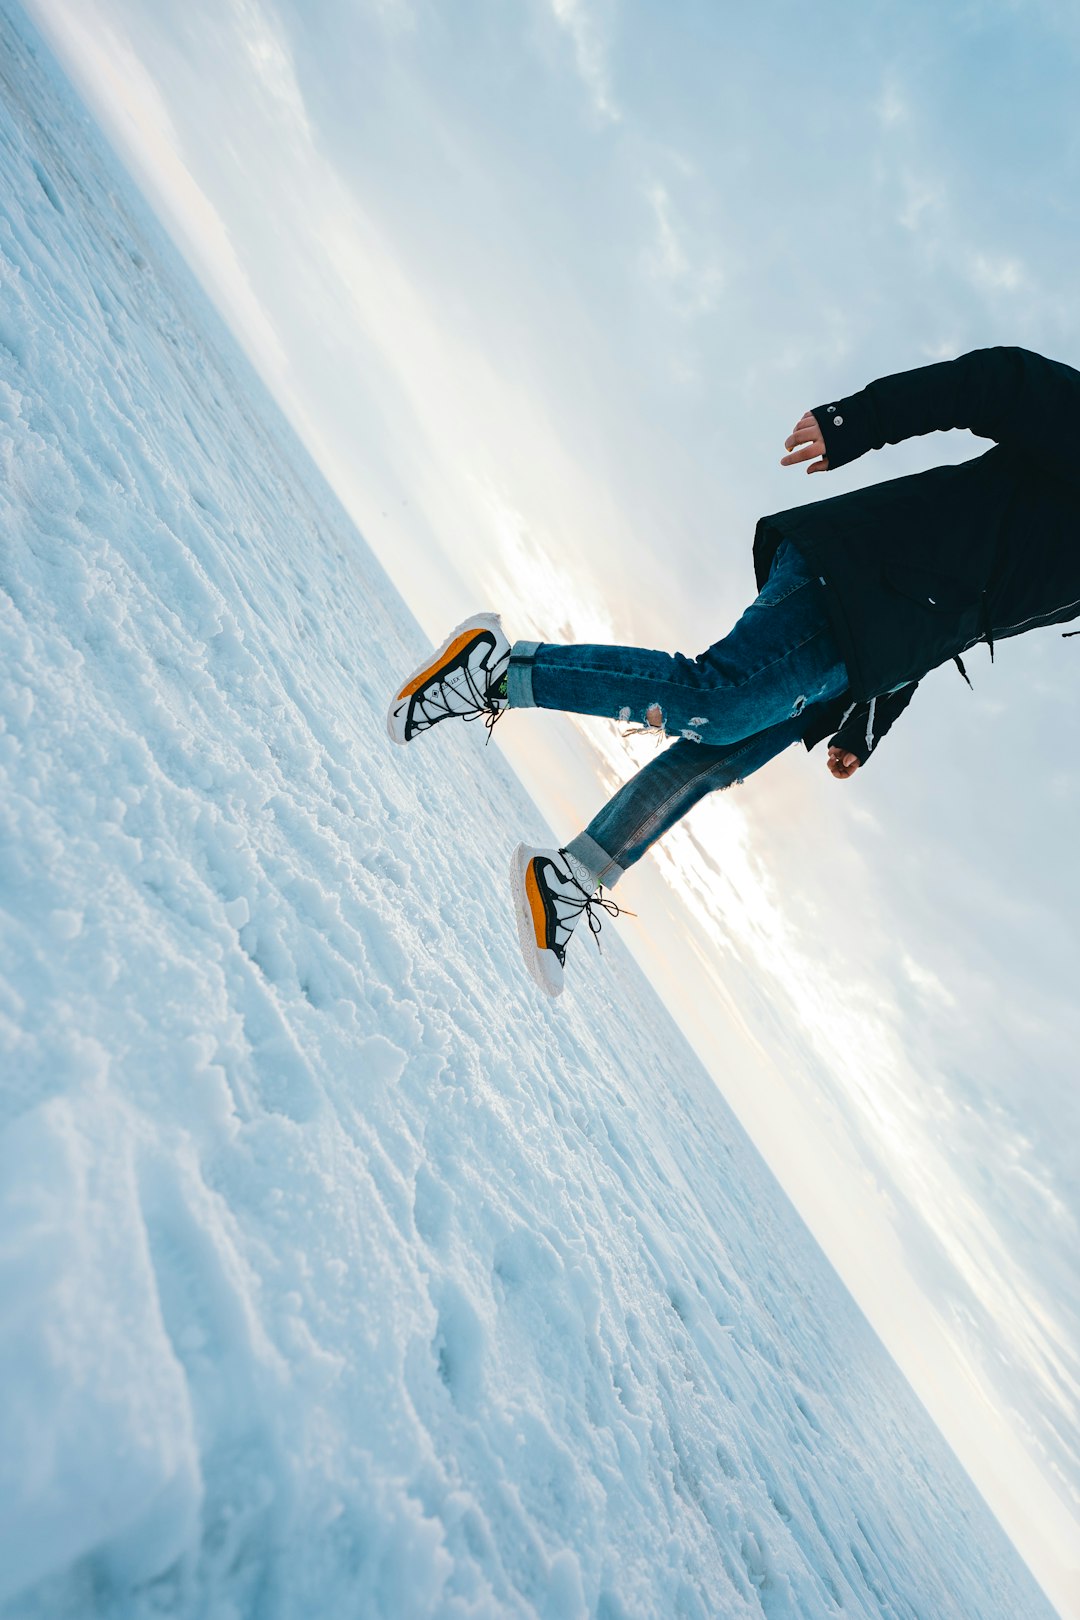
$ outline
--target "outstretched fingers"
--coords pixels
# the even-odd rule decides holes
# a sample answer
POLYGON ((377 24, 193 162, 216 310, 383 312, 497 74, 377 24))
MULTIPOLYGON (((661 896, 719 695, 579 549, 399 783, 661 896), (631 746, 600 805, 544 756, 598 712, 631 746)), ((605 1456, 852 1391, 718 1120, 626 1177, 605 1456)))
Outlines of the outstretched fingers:
POLYGON ((782 467, 811 462, 807 467, 807 473, 828 470, 828 465, 823 438, 816 417, 808 411, 801 418, 785 442, 785 448, 789 453, 780 459, 782 467))

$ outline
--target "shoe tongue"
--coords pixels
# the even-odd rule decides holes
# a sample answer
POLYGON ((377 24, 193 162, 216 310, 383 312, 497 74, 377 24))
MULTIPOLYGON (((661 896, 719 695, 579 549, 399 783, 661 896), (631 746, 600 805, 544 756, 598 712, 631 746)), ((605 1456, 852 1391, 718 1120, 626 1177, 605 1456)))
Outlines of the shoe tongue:
POLYGON ((591 896, 596 890, 598 886, 596 879, 586 866, 575 856, 568 851, 562 852, 562 858, 568 870, 587 895, 591 896))

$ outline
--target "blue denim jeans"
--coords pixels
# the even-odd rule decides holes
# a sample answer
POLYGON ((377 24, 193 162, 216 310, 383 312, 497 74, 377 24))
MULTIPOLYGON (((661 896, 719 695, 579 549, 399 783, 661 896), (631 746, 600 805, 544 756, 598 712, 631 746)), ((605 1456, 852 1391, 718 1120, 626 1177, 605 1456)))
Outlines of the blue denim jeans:
POLYGON ((728 635, 696 658, 636 648, 518 642, 511 651, 507 690, 510 707, 541 707, 641 723, 658 707, 672 745, 627 782, 567 849, 607 888, 704 795, 743 779, 805 734, 810 706, 832 702, 848 689, 848 674, 827 621, 819 584, 790 542, 778 549, 769 580, 728 635))

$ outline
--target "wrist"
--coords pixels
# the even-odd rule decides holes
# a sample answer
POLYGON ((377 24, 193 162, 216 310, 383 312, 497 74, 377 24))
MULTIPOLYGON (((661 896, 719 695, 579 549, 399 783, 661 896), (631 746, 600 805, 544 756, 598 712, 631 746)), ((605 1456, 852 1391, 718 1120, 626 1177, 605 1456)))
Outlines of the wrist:
POLYGON ((865 729, 856 736, 846 736, 840 733, 831 738, 827 746, 831 749, 837 749, 843 754, 853 754, 861 765, 865 765, 869 756, 869 751, 866 745, 865 729))
POLYGON ((833 400, 815 408, 813 413, 819 425, 829 469, 834 470, 856 459, 872 446, 867 421, 868 411, 864 393, 833 400))

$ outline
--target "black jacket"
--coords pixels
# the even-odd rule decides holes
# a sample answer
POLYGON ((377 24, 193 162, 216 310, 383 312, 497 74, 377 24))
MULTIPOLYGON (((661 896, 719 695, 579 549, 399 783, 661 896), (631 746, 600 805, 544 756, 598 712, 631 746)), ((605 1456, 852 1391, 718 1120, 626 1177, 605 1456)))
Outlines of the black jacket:
POLYGON ((992 643, 1038 626, 1067 621, 1080 613, 1080 456, 1074 440, 1080 415, 1080 372, 1021 348, 993 348, 878 380, 856 394, 815 409, 832 473, 869 450, 939 429, 966 428, 997 443, 972 460, 875 485, 760 519, 755 536, 754 561, 759 588, 766 579, 780 541, 790 538, 821 579, 828 616, 851 678, 847 703, 825 713, 818 709, 807 745, 825 735, 846 707, 855 706, 836 740, 863 759, 911 697, 921 676, 982 640, 992 643))

